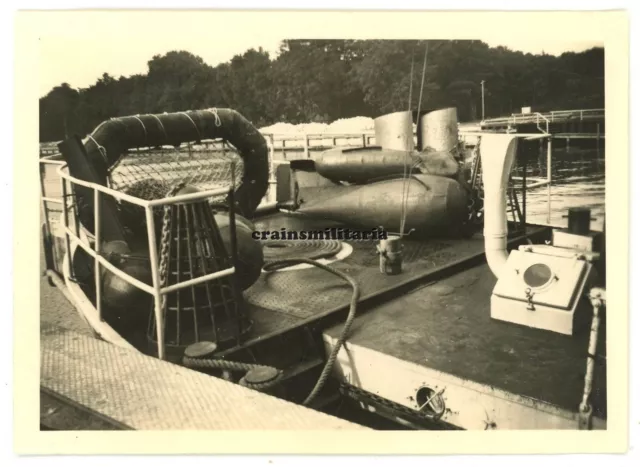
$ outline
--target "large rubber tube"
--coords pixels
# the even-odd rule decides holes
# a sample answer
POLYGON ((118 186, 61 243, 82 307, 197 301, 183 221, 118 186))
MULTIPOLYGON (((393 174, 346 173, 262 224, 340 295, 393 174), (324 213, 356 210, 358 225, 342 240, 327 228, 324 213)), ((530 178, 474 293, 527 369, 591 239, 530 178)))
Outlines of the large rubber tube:
MULTIPOLYGON (((269 169, 268 150, 265 138, 248 120, 234 109, 212 109, 150 115, 143 115, 113 118, 100 124, 85 142, 85 147, 89 160, 101 179, 102 183, 106 184, 109 169, 113 168, 128 149, 143 147, 154 147, 168 145, 176 146, 186 142, 198 142, 205 139, 223 138, 235 147, 244 162, 244 173, 235 194, 236 209, 239 214, 251 219, 267 190, 269 169)), ((86 200, 87 210, 92 213, 92 200, 86 200)))

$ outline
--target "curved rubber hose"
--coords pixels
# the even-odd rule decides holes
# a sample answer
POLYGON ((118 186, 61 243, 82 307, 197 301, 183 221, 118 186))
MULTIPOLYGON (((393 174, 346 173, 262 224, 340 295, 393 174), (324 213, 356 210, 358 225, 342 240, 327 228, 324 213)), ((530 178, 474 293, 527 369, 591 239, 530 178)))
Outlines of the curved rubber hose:
POLYGON ((287 267, 295 264, 304 263, 310 264, 342 278, 352 286, 353 291, 351 299, 349 312, 344 324, 343 329, 330 355, 314 388, 304 401, 303 405, 308 406, 317 396, 323 388, 330 375, 330 373, 337 358, 338 352, 346 340, 347 336, 355 318, 360 292, 359 286, 353 278, 346 274, 331 267, 314 260, 303 258, 294 258, 290 259, 270 262, 264 265, 264 271, 274 271, 282 267, 287 267))
MULTIPOLYGON (((269 166, 269 152, 266 140, 250 121, 233 109, 212 108, 192 111, 119 117, 104 121, 97 127, 86 141, 85 146, 89 162, 100 178, 100 183, 106 186, 109 172, 118 164, 128 149, 169 145, 177 146, 185 142, 222 138, 235 147, 244 164, 244 172, 234 196, 237 212, 245 217, 252 217, 265 194, 268 188, 269 166)), ((93 214, 93 197, 88 195, 86 210, 80 213, 84 225, 90 225, 93 214)))

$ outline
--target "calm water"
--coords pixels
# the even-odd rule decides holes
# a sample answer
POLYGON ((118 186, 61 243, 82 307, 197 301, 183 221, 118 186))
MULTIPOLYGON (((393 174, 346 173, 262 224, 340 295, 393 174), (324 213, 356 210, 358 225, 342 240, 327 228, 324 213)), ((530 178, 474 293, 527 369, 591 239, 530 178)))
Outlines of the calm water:
MULTIPOLYGON (((573 207, 586 207, 592 210, 592 229, 602 231, 604 225, 605 205, 605 160, 604 151, 591 148, 572 148, 567 151, 565 147, 552 150, 552 169, 553 181, 550 191, 550 204, 551 208, 550 225, 562 227, 567 227, 567 209, 573 207)), ((527 222, 541 224, 547 224, 547 207, 548 191, 547 187, 541 187, 527 192, 527 222)), ((546 178, 546 155, 529 154, 527 158, 527 170, 528 184, 534 183, 537 177, 546 178)), ((516 176, 522 176, 522 170, 519 166, 516 171, 516 176)))

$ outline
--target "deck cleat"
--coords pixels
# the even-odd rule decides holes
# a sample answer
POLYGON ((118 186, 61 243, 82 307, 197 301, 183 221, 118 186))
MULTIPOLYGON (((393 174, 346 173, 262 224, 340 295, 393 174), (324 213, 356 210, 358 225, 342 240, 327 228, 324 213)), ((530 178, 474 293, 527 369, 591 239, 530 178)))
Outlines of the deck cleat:
POLYGON ((184 353, 185 357, 192 358, 205 358, 210 356, 214 354, 217 350, 217 346, 215 343, 208 341, 201 341, 190 345, 186 348, 184 353))

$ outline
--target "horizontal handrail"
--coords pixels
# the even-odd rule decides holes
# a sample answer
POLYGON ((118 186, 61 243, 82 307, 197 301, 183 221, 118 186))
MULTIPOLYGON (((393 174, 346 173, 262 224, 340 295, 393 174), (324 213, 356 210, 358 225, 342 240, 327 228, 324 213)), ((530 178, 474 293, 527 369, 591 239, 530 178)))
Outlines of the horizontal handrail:
POLYGON ((175 291, 180 290, 186 287, 197 285, 208 281, 225 277, 230 275, 235 274, 236 270, 234 266, 226 269, 212 273, 199 277, 188 280, 169 286, 160 289, 160 294, 167 294, 175 291))
POLYGON ((144 291, 151 295, 154 295, 154 288, 129 275, 112 264, 103 256, 98 253, 92 248, 84 243, 72 230, 65 226, 64 229, 65 234, 72 238, 74 242, 74 244, 80 247, 89 255, 100 263, 100 265, 104 267, 118 277, 133 285, 139 289, 144 291))
POLYGON ((582 120, 586 117, 600 117, 604 118, 605 114, 605 109, 578 109, 574 110, 562 110, 546 112, 516 113, 512 114, 509 116, 490 118, 484 119, 481 124, 522 123, 535 123, 538 119, 543 118, 548 120, 551 122, 556 122, 556 119, 578 118, 582 120))
POLYGON ((40 164, 61 165, 66 165, 66 163, 64 160, 54 159, 52 158, 57 156, 61 156, 61 154, 57 153, 56 154, 50 155, 45 156, 40 158, 39 161, 40 164))
POLYGON ((89 188, 114 197, 116 199, 123 200, 144 208, 155 207, 155 206, 175 204, 181 202, 190 201, 228 194, 228 188, 221 188, 182 195, 171 198, 165 198, 154 200, 144 200, 98 184, 78 179, 65 172, 66 164, 58 169, 59 176, 70 182, 84 187, 89 188))

